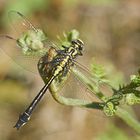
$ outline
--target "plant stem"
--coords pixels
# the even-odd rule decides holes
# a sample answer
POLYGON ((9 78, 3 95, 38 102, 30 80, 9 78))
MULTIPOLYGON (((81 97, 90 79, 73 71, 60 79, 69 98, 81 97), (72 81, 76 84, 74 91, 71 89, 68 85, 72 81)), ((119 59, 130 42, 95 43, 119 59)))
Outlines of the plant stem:
POLYGON ((54 92, 51 91, 51 93, 54 99, 59 103, 64 105, 73 106, 83 107, 95 109, 99 109, 102 110, 103 108, 103 104, 98 102, 92 102, 84 100, 79 99, 67 98, 62 96, 56 92, 52 91, 54 92))
POLYGON ((138 133, 140 134, 140 123, 134 118, 135 117, 130 114, 130 113, 123 109, 119 107, 118 106, 116 113, 116 115, 122 119, 124 121, 138 133))

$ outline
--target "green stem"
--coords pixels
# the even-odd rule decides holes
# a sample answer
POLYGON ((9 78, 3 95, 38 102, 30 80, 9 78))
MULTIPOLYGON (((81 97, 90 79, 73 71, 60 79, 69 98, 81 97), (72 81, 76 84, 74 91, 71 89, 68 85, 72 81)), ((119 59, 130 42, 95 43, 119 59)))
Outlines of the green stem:
POLYGON ((124 121, 130 126, 138 133, 140 134, 140 123, 133 117, 135 116, 133 116, 128 112, 126 110, 122 109, 119 107, 118 106, 116 113, 116 115, 122 119, 124 121))
MULTIPOLYGON (((66 98, 58 94, 57 93, 55 89, 55 87, 51 86, 54 88, 50 89, 51 93, 54 99, 58 102, 62 104, 67 105, 83 107, 95 109, 99 109, 102 110, 104 105, 104 103, 91 102, 83 100, 78 99, 66 98)), ((79 80, 83 82, 83 84, 85 84, 88 89, 92 91, 92 93, 94 93, 101 101, 106 102, 106 97, 98 90, 97 85, 95 85, 93 81, 90 80, 92 79, 89 79, 84 75, 80 72, 75 69, 73 69, 74 74, 77 76, 79 80)), ((130 114, 125 110, 122 109, 118 107, 116 113, 116 115, 126 122, 127 124, 133 128, 136 132, 140 134, 140 123, 130 114)))
POLYGON ((95 109, 101 109, 99 110, 103 109, 103 104, 98 102, 92 102, 84 100, 79 99, 67 98, 62 96, 56 92, 52 91, 52 89, 50 89, 51 91, 51 93, 54 99, 59 103, 64 105, 73 106, 83 107, 95 109))

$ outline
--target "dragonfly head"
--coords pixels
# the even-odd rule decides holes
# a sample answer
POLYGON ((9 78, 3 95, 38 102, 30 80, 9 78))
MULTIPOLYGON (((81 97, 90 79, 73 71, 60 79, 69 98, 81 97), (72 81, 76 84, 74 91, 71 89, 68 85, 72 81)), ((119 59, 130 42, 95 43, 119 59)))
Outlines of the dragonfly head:
POLYGON ((79 55, 83 55, 82 54, 84 48, 84 44, 82 40, 78 39, 74 40, 71 41, 73 42, 71 42, 74 48, 75 49, 76 49, 79 55))

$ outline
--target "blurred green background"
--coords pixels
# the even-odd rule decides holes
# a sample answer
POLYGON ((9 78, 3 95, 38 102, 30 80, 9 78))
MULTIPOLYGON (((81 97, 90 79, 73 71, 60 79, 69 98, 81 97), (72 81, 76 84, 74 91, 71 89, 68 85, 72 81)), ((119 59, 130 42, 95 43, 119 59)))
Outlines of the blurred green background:
MULTIPOLYGON (((103 65, 110 75, 116 87, 117 87, 120 82, 127 82, 129 79, 129 75, 136 73, 140 64, 140 1, 138 0, 81 0, 4 0, 0 0, 0 34, 14 34, 9 25, 7 17, 8 11, 13 10, 19 11, 24 15, 36 26, 41 28, 46 32, 50 39, 55 41, 57 40, 56 35, 61 36, 64 31, 69 31, 72 29, 77 29, 80 33, 81 38, 85 43, 85 50, 84 59, 81 59, 80 63, 89 67, 91 63, 95 62, 103 65)), ((5 54, 1 49, 0 51, 0 140, 56 140, 69 140, 73 139, 86 140, 130 140, 134 139, 139 140, 140 138, 135 132, 120 119, 114 117, 108 118, 99 111, 95 110, 91 111, 74 107, 63 106, 55 102, 49 94, 45 96, 42 102, 37 108, 28 124, 19 131, 12 128, 15 123, 20 112, 22 112, 30 102, 37 92, 42 87, 43 83, 40 77, 23 69, 12 61, 12 59, 5 54)), ((138 107, 136 104, 133 108, 136 113, 136 117, 140 120, 140 112, 138 107)))

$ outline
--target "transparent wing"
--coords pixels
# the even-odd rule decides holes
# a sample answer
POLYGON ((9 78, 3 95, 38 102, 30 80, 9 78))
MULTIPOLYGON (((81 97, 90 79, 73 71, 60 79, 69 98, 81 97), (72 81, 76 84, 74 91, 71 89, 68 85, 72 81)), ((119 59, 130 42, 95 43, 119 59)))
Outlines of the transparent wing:
POLYGON ((94 91, 93 87, 94 88, 95 85, 96 87, 96 83, 98 79, 94 77, 86 67, 80 63, 76 61, 74 61, 75 65, 73 69, 72 68, 72 72, 75 77, 86 89, 88 96, 89 96, 93 99, 95 99, 96 94, 92 91, 94 91))
POLYGON ((23 15, 19 12, 17 11, 12 11, 14 10, 8 12, 9 23, 11 24, 11 26, 14 30, 15 32, 16 30, 17 36, 20 36, 22 32, 25 32, 27 30, 32 30, 36 32, 37 32, 37 28, 23 15))
POLYGON ((43 37, 41 38, 43 38, 42 41, 44 41, 44 45, 45 43, 44 47, 47 47, 52 46, 56 48, 57 49, 59 49, 58 46, 59 45, 53 42, 48 39, 46 33, 45 33, 41 30, 35 27, 24 15, 17 11, 10 11, 8 14, 9 20, 9 24, 10 22, 11 26, 17 34, 18 39, 24 32, 28 32, 30 30, 35 32, 35 34, 39 34, 38 32, 42 31, 41 32, 43 37))
POLYGON ((75 62, 75 66, 73 70, 72 68, 72 72, 79 81, 86 87, 88 92, 86 93, 90 93, 91 96, 94 97, 96 96, 102 103, 103 99, 107 96, 110 96, 112 93, 112 89, 111 91, 109 87, 108 89, 108 83, 105 82, 105 80, 103 80, 100 78, 96 76, 97 75, 91 72, 84 66, 76 61, 73 62, 75 62), (105 93, 106 93, 106 95, 102 94, 105 93))
POLYGON ((66 78, 61 78, 63 75, 60 75, 60 78, 57 77, 54 80, 50 87, 50 90, 54 98, 59 101, 59 102, 63 104, 71 105, 78 104, 76 105, 80 106, 81 102, 87 102, 88 104, 92 104, 90 103, 95 102, 97 108, 97 106, 101 107, 99 106, 101 105, 96 102, 101 102, 99 103, 103 102, 93 96, 94 94, 89 87, 89 84, 93 85, 91 84, 95 81, 91 79, 94 77, 90 75, 87 69, 86 71, 85 68, 81 67, 81 65, 79 66, 76 64, 78 68, 80 74, 81 72, 88 80, 88 82, 84 81, 83 81, 77 76, 76 72, 74 72, 73 68, 69 69, 70 73, 67 74, 66 78), (90 83, 88 83, 89 81, 90 79, 90 83), (78 101, 76 104, 76 100, 78 101), (64 97, 66 98, 63 98, 64 97))
MULTIPOLYGON (((90 101, 98 104, 99 103, 104 103, 97 97, 99 96, 95 94, 97 93, 93 91, 97 88, 96 82, 97 84, 98 79, 91 74, 89 70, 85 66, 80 63, 76 61, 74 61, 75 65, 73 69, 71 71, 72 74, 78 90, 77 89, 78 93, 77 96, 81 98, 82 96, 82 99, 90 101)), ((89 112, 88 116, 89 115, 95 118, 95 117, 100 118, 105 118, 105 116, 102 110, 95 109, 91 108, 93 109, 84 109, 89 112), (93 114, 90 113, 95 113, 93 114)), ((101 93, 100 96, 101 98, 101 93)))
POLYGON ((60 96, 61 95, 68 98, 78 99, 90 101, 91 101, 91 102, 95 99, 93 98, 86 93, 87 91, 86 87, 82 84, 81 83, 75 76, 72 72, 71 73, 66 82, 65 82, 63 87, 61 91, 58 92, 60 92, 60 96))
POLYGON ((17 40, 9 36, 5 35, 1 35, 0 38, 0 49, 8 56, 18 65, 22 67, 24 69, 31 72, 36 74, 38 73, 37 69, 37 65, 39 58, 39 56, 24 56, 24 55, 21 50, 17 45, 17 40))
POLYGON ((54 43, 50 43, 52 42, 48 40, 45 33, 41 30, 36 28, 35 27, 25 16, 20 13, 16 11, 10 11, 8 14, 10 23, 12 27, 16 33, 17 34, 13 36, 15 37, 12 37, 8 35, 0 35, 0 42, 1 46, 0 47, 7 55, 13 59, 15 63, 16 63, 25 69, 29 71, 34 73, 38 73, 37 66, 38 60, 39 60, 41 56, 45 55, 46 53, 52 45, 54 48, 54 43))

